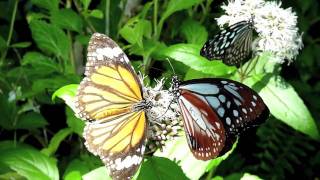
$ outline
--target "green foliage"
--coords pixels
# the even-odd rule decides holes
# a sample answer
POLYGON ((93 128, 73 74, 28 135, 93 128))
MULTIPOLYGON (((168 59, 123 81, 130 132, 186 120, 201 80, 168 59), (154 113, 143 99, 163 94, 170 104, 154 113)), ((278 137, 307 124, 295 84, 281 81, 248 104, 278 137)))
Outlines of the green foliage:
POLYGON ((146 157, 135 179, 243 179, 247 178, 284 179, 295 177, 296 172, 300 172, 303 178, 313 179, 320 176, 316 167, 320 165, 319 140, 320 99, 319 64, 320 37, 314 30, 318 28, 320 14, 317 8, 319 4, 316 0, 291 2, 283 1, 285 7, 292 7, 297 11, 300 30, 306 32, 303 36, 305 46, 297 60, 289 66, 281 66, 274 64, 269 54, 265 54, 244 64, 241 68, 227 66, 219 61, 209 61, 199 55, 200 49, 205 41, 216 33, 217 28, 214 18, 221 16, 218 10, 221 4, 211 0, 154 0, 129 2, 131 1, 51 0, 36 0, 24 1, 0 1, 0 7, 6 7, 0 14, 0 131, 1 135, 0 150, 0 179, 64 179, 68 180, 87 179, 109 179, 106 169, 98 158, 90 154, 84 146, 82 136, 85 123, 74 115, 74 97, 83 73, 87 44, 92 33, 98 32, 107 34, 119 44, 127 53, 134 67, 147 75, 146 81, 153 85, 155 79, 166 78, 170 80, 173 73, 168 61, 173 65, 175 73, 183 79, 191 79, 209 77, 224 77, 243 82, 259 92, 271 111, 272 117, 258 131, 258 138, 247 148, 240 139, 229 153, 213 160, 204 162, 195 159, 189 150, 184 135, 172 141, 168 141, 162 152, 159 150, 151 156, 146 157))

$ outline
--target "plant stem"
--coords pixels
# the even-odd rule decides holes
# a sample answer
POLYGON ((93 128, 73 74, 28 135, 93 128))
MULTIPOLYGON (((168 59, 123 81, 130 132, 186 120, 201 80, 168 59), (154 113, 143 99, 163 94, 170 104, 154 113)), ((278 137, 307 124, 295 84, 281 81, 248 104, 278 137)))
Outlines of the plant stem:
POLYGON ((7 40, 6 45, 7 46, 2 55, 0 61, 0 67, 4 64, 4 60, 7 54, 8 49, 10 45, 13 32, 14 25, 17 9, 18 4, 19 0, 15 0, 15 2, 13 10, 11 19, 9 32, 7 40))
POLYGON ((70 58, 72 69, 75 73, 76 71, 75 62, 74 51, 72 41, 73 43, 71 33, 69 30, 67 32, 70 44, 70 58))
POLYGON ((154 34, 154 38, 158 37, 157 36, 157 28, 158 22, 157 23, 158 16, 157 18, 158 14, 158 0, 154 0, 154 9, 153 20, 154 34))
POLYGON ((110 0, 106 0, 105 15, 106 16, 105 19, 105 34, 109 36, 110 34, 110 0))

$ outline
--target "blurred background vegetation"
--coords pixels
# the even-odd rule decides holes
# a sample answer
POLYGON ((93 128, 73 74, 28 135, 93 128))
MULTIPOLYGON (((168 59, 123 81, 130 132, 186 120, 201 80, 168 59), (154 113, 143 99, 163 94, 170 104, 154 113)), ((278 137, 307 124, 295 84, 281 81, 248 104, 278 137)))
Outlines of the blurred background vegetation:
MULTIPOLYGON (((85 123, 75 117, 71 109, 60 99, 51 100, 53 93, 61 87, 71 84, 78 84, 83 76, 87 44, 92 33, 97 32, 109 35, 125 50, 137 70, 149 75, 145 83, 151 85, 155 84, 153 80, 165 77, 170 80, 173 73, 165 58, 170 57, 176 72, 185 79, 205 77, 233 77, 237 69, 225 66, 219 62, 208 62, 199 56, 199 50, 208 37, 212 37, 218 30, 215 20, 222 13, 220 7, 224 1, 218 0, 155 0, 151 1, 131 0, 105 0, 99 1, 87 0, 0 0, 0 150, 0 179, 92 179, 96 177, 92 170, 102 166, 100 159, 90 154, 83 145, 82 131, 85 123)), ((289 102, 290 112, 304 112, 291 119, 287 119, 282 115, 272 111, 273 116, 264 124, 257 129, 250 130, 242 135, 235 149, 225 160, 214 165, 215 161, 197 176, 203 179, 240 179, 244 173, 255 174, 254 178, 275 179, 297 178, 304 179, 320 179, 320 147, 318 130, 320 115, 320 37, 319 33, 320 23, 319 2, 315 0, 301 1, 287 1, 281 1, 284 8, 292 7, 298 16, 298 25, 303 35, 304 47, 296 61, 288 65, 284 64, 278 73, 295 88, 291 93, 299 100, 297 104, 289 102), (301 117, 307 121, 297 123, 301 117), (310 129, 304 130, 305 125, 310 129)), ((176 176, 181 167, 166 158, 158 169, 162 170, 152 175, 148 174, 150 163, 143 163, 140 179, 155 177, 174 177, 185 180, 185 175, 176 176)), ((158 158, 152 159, 147 158, 147 162, 151 160, 157 162, 158 158)), ((283 98, 284 103, 289 99, 283 98)), ((75 92, 70 90, 71 95, 75 92)))

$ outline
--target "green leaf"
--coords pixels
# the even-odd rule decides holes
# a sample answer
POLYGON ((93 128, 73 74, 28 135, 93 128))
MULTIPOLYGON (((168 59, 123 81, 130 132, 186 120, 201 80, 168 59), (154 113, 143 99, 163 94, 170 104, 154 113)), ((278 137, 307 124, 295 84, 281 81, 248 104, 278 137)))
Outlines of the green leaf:
POLYGON ((102 11, 98 9, 93 9, 95 10, 90 11, 89 15, 92 17, 99 19, 103 19, 104 14, 103 13, 102 11))
POLYGON ((27 179, 40 180, 58 180, 59 178, 59 174, 58 169, 54 160, 35 150, 29 149, 15 148, 17 149, 8 149, 0 152, 0 162, 1 162, 6 165, 19 174, 27 178, 27 179))
POLYGON ((54 101, 56 97, 58 97, 64 100, 67 105, 74 111, 75 111, 75 109, 74 98, 77 92, 78 86, 80 85, 76 84, 71 84, 64 86, 55 91, 52 96, 52 101, 54 101))
POLYGON ((30 26, 32 34, 32 36, 36 43, 39 48, 43 51, 50 54, 53 54, 57 57, 61 57, 65 60, 68 60, 68 56, 70 51, 70 44, 66 35, 61 29, 56 26, 47 23, 43 21, 35 20, 34 20, 30 22, 30 26))
POLYGON ((202 46, 207 40, 208 36, 208 33, 205 27, 203 26, 197 21, 191 19, 187 19, 182 23, 180 31, 187 41, 188 43, 193 44, 197 44, 202 46))
POLYGON ((234 67, 230 67, 224 64, 220 61, 209 61, 205 58, 201 56, 199 54, 201 46, 192 44, 176 44, 164 49, 162 49, 156 54, 161 54, 169 58, 173 59, 182 63, 194 69, 203 73, 208 74, 215 76, 223 76, 229 74, 230 74, 236 70, 236 68, 234 67))
POLYGON ((125 25, 119 32, 122 37, 130 43, 133 44, 138 44, 138 46, 143 47, 143 42, 142 44, 143 36, 145 36, 150 38, 152 29, 151 31, 152 25, 151 27, 151 22, 147 20, 135 18, 134 18, 130 20, 125 25))
POLYGON ((81 2, 85 10, 87 10, 91 2, 91 0, 81 0, 81 2))
POLYGON ((177 164, 170 160, 166 158, 152 156, 154 157, 148 157, 141 167, 140 172, 137 179, 139 180, 150 179, 168 179, 183 180, 187 179, 181 168, 177 164))
POLYGON ((83 24, 81 17, 75 12, 73 10, 69 9, 60 9, 60 10, 52 12, 51 19, 52 24, 53 24, 65 29, 78 32, 78 33, 82 32, 83 24))
POLYGON ((18 111, 15 101, 9 101, 9 97, 4 94, 0 93, 0 104, 1 110, 0 123, 0 127, 9 130, 11 130, 15 128, 14 124, 14 120, 16 119, 18 115, 18 111))
POLYGON ((66 129, 62 129, 55 134, 50 141, 50 142, 47 148, 44 148, 41 152, 48 156, 50 156, 54 155, 62 141, 73 132, 72 131, 70 128, 64 128, 66 129))
POLYGON ((28 112, 30 113, 25 113, 19 116, 17 123, 15 126, 16 129, 33 129, 42 128, 46 126, 48 124, 46 120, 41 114, 34 112, 28 112))
POLYGON ((85 122, 75 116, 75 113, 69 108, 66 109, 67 121, 68 127, 70 127, 71 128, 73 132, 77 133, 80 137, 82 137, 84 128, 85 126, 85 122))
POLYGON ((30 46, 31 44, 31 42, 20 42, 12 44, 11 43, 10 47, 15 48, 26 48, 30 46))
POLYGON ((82 176, 83 180, 91 180, 95 179, 100 180, 113 180, 108 176, 109 172, 108 174, 107 170, 105 166, 98 168, 82 176))
POLYGON ((51 11, 53 11, 58 10, 59 2, 61 1, 57 0, 31 0, 32 3, 39 7, 47 9, 51 11))
POLYGON ((186 138, 184 134, 182 134, 182 135, 176 138, 172 141, 167 141, 162 151, 161 150, 157 150, 154 154, 154 156, 164 157, 168 158, 173 161, 177 162, 189 179, 198 179, 207 171, 215 167, 225 159, 226 159, 236 146, 236 142, 234 145, 232 149, 222 157, 219 157, 210 161, 206 161, 198 160, 194 157, 188 146, 186 138))
POLYGON ((273 76, 269 78, 265 78, 261 79, 256 77, 257 76, 252 76, 245 81, 245 83, 254 88, 261 96, 273 115, 278 119, 282 121, 298 131, 306 134, 315 139, 319 139, 320 137, 316 124, 309 111, 302 100, 291 85, 287 83, 284 79, 279 76, 273 76))
POLYGON ((44 75, 51 74, 49 73, 55 72, 59 72, 59 68, 55 62, 50 58, 38 52, 27 52, 23 57, 22 61, 22 65, 25 66, 30 65, 38 75, 39 77, 39 74, 44 75))
POLYGON ((89 168, 87 163, 86 162, 79 159, 73 159, 68 165, 66 169, 64 174, 64 178, 62 179, 71 179, 69 180, 77 179, 81 180, 82 179, 81 176, 86 173, 90 171, 90 168, 89 168), (80 175, 80 179, 79 177, 80 175))
POLYGON ((161 20, 159 21, 163 21, 167 18, 172 14, 175 12, 185 9, 191 8, 193 6, 202 2, 204 0, 170 0, 165 11, 164 12, 161 17, 161 20))

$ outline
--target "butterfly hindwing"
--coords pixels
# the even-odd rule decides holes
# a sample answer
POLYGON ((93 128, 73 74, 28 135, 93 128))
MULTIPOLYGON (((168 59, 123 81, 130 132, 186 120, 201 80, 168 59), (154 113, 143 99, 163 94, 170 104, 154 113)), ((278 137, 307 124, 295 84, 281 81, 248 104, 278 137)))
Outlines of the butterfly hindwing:
POLYGON ((260 124, 266 120, 269 114, 269 110, 259 95, 248 87, 235 81, 225 79, 213 78, 209 79, 201 79, 186 81, 179 85, 179 96, 178 101, 183 117, 189 145, 196 158, 204 160, 211 159, 221 155, 231 148, 237 134, 244 129, 260 124), (210 153, 209 157, 206 153, 210 153), (203 153, 198 154, 203 151, 205 152, 203 153))
POLYGON ((83 119, 89 120, 86 124, 84 132, 84 136, 88 150, 94 154, 99 155, 108 168, 113 179, 127 179, 134 175, 134 174, 141 163, 144 152, 144 146, 146 135, 146 117, 143 109, 134 110, 136 105, 142 105, 143 101, 141 89, 141 83, 130 64, 126 55, 115 42, 108 37, 98 33, 94 33, 90 41, 88 48, 88 56, 85 73, 86 77, 81 81, 76 97, 76 107, 78 115, 83 119))
POLYGON ((225 64, 230 65, 237 65, 237 66, 249 57, 251 53, 252 36, 252 32, 253 26, 251 21, 241 21, 230 26, 218 32, 218 34, 213 37, 213 39, 207 41, 201 49, 200 54, 210 60, 217 59, 222 59, 225 64))

